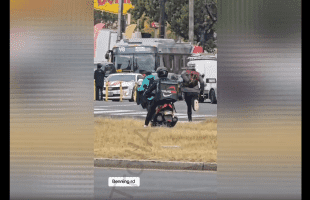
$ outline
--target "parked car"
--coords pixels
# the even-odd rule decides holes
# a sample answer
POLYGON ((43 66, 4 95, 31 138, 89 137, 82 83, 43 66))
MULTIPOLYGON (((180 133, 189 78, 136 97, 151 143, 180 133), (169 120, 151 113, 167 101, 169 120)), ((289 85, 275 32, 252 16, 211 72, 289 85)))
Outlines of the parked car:
POLYGON ((144 77, 143 76, 142 74, 138 73, 117 73, 109 75, 106 79, 105 79, 103 91, 103 97, 107 96, 106 95, 106 88, 108 85, 108 99, 110 99, 116 101, 120 100, 120 84, 122 81, 122 92, 123 94, 122 99, 132 101, 134 101, 135 96, 136 88, 142 81, 144 77))

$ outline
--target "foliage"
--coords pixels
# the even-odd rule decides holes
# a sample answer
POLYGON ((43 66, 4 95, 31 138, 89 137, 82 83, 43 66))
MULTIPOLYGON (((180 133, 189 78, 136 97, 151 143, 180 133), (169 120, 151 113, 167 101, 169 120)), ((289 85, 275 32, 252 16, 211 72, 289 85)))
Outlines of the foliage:
POLYGON ((118 15, 116 14, 105 12, 98 10, 94 10, 94 25, 101 22, 101 21, 106 24, 106 28, 112 28, 114 22, 117 22, 118 18, 118 15))
MULTIPOLYGON (((210 52, 216 47, 216 38, 213 36, 216 31, 217 11, 217 0, 194 0, 194 40, 198 42, 206 50, 210 52)), ((188 40, 189 25, 189 0, 166 0, 165 9, 165 17, 166 21, 170 26, 170 30, 175 33, 175 38, 179 38, 177 37, 180 36, 186 40, 188 40)), ((143 19, 147 16, 150 20, 158 22, 160 18, 160 1, 154 0, 132 0, 131 2, 135 7, 129 11, 132 15, 135 20, 142 18, 143 19)))

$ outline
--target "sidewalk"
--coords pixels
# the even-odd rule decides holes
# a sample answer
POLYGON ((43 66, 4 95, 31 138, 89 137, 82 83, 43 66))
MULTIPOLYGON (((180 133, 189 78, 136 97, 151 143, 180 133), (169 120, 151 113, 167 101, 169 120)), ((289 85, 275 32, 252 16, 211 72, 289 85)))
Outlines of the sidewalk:
POLYGON ((166 161, 162 161, 140 160, 129 160, 115 159, 95 158, 94 161, 94 167, 103 167, 124 168, 131 168, 150 169, 154 169, 175 170, 200 170, 213 171, 217 171, 217 164, 215 163, 193 162, 188 162, 166 161))

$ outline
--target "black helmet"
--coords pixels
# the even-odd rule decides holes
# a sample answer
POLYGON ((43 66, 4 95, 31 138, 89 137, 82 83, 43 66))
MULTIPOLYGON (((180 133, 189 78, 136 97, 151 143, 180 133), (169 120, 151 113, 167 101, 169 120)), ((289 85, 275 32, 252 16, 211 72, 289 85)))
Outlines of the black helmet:
POLYGON ((97 66, 98 69, 101 69, 103 65, 100 63, 98 63, 97 66))
POLYGON ((168 71, 166 67, 161 67, 157 68, 156 72, 159 78, 164 78, 168 76, 168 71))

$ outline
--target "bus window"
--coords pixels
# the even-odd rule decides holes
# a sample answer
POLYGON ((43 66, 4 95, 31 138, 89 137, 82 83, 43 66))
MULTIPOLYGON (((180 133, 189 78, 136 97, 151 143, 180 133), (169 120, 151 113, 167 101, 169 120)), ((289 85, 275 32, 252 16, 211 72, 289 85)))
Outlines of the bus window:
POLYGON ((138 69, 138 70, 153 71, 151 70, 155 69, 155 54, 136 54, 134 55, 135 63, 133 64, 137 65, 138 69))
POLYGON ((130 71, 132 64, 132 60, 133 56, 131 55, 116 55, 115 58, 115 65, 116 65, 118 70, 121 69, 129 69, 130 71))

